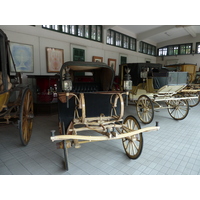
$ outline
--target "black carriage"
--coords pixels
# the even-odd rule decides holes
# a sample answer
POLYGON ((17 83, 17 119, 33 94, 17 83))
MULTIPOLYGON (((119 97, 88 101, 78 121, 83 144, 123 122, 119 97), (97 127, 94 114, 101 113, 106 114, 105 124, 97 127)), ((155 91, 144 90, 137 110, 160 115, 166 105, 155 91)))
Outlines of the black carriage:
POLYGON ((67 149, 73 146, 76 148, 80 148, 81 144, 89 142, 108 140, 121 139, 126 153, 129 158, 134 159, 138 158, 141 153, 143 145, 143 140, 142 133, 159 129, 159 127, 152 127, 141 129, 140 125, 134 116, 128 116, 123 121, 124 111, 124 96, 126 96, 127 92, 121 91, 112 91, 114 77, 114 73, 113 69, 104 63, 96 62, 67 62, 62 65, 60 72, 60 79, 58 85, 58 114, 60 135, 55 135, 55 131, 52 131, 51 141, 58 141, 57 146, 59 148, 64 149, 64 153, 65 169, 68 169, 68 164, 67 149), (101 136, 93 134, 88 135, 89 131, 91 133, 99 133, 101 136), (81 133, 86 132, 86 135, 81 133))

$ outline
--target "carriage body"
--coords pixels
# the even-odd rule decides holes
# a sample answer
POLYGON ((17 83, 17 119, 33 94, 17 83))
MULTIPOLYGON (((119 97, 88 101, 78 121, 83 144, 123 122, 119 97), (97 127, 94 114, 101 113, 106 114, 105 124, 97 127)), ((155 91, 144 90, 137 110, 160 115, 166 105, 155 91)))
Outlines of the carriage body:
POLYGON ((121 79, 127 66, 130 70, 130 74, 132 75, 132 79, 136 79, 133 82, 132 89, 130 92, 129 99, 136 104, 136 108, 138 116, 141 121, 146 124, 150 123, 153 119, 154 115, 154 110, 159 109, 166 108, 173 119, 180 120, 184 119, 187 115, 189 111, 189 106, 196 106, 199 102, 199 90, 190 89, 187 88, 188 82, 188 72, 179 71, 175 72, 173 71, 169 71, 165 68, 162 68, 161 64, 145 63, 128 63, 120 66, 121 79))
POLYGON ((68 162, 67 149, 71 147, 80 148, 82 144, 90 142, 99 141, 121 139, 126 153, 129 158, 135 159, 139 157, 142 151, 143 143, 142 133, 159 129, 159 127, 150 127, 142 130, 135 116, 129 116, 124 119, 124 97, 128 93, 123 91, 113 91, 114 70, 104 63, 96 62, 74 62, 70 61, 63 64, 60 71, 60 77, 58 83, 58 115, 60 135, 55 135, 55 131, 52 131, 51 141, 57 141, 57 148, 64 149, 64 157, 65 169, 68 169, 68 162), (67 83, 70 87, 66 87, 67 83))
POLYGON ((5 33, 0 29, 0 124, 4 124, 17 123, 18 129, 19 127, 19 132, 20 138, 22 145, 26 146, 31 138, 33 118, 33 101, 32 92, 27 85, 23 85, 21 82, 19 73, 17 73, 12 80, 10 73, 10 68, 12 56, 10 52, 9 45, 9 41, 5 33))

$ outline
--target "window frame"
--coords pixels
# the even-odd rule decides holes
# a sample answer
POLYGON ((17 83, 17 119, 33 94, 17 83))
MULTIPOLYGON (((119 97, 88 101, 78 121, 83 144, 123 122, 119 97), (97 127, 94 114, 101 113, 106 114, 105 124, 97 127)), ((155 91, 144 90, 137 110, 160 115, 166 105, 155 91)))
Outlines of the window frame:
POLYGON ((110 29, 108 29, 106 33, 106 44, 109 45, 125 49, 133 51, 136 51, 137 40, 134 38, 117 31, 110 29), (120 40, 117 39, 120 38, 120 40))
POLYGON ((78 37, 85 39, 87 39, 98 42, 103 42, 103 32, 102 25, 42 25, 42 28, 50 30, 59 32, 60 33, 66 34, 78 37), (79 34, 80 26, 82 26, 83 32, 82 34, 79 34), (95 37, 92 37, 92 31, 94 31, 95 29, 95 32, 93 32, 95 35, 95 37))

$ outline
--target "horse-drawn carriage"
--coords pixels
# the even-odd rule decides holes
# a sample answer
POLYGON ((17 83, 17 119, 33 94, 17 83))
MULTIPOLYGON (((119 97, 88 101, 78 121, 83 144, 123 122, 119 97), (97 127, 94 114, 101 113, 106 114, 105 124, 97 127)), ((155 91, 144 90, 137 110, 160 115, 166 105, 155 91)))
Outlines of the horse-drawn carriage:
POLYGON ((67 149, 73 146, 79 149, 81 144, 89 142, 109 140, 122 139, 123 146, 126 153, 129 158, 134 159, 138 158, 142 152, 143 142, 142 132, 154 131, 159 129, 158 125, 154 127, 141 128, 136 118, 132 116, 127 116, 123 121, 124 111, 124 99, 128 92, 120 91, 112 91, 112 88, 114 76, 114 70, 106 64, 98 62, 67 62, 62 65, 60 72, 60 79, 58 85, 58 114, 60 135, 55 135, 55 131, 52 131, 51 141, 58 141, 57 148, 64 149, 64 153, 65 169, 68 169, 68 164, 67 149))
POLYGON ((8 124, 12 123, 18 125, 20 138, 22 145, 26 146, 31 138, 33 119, 33 101, 32 92, 27 85, 21 84, 21 78, 20 74, 16 72, 16 73, 11 80, 10 70, 10 66, 12 58, 9 47, 9 42, 7 37, 5 33, 0 29, 0 123, 8 124))
POLYGON ((188 114, 189 110, 189 106, 196 106, 199 102, 199 89, 194 89, 188 88, 187 80, 188 76, 187 72, 170 72, 166 69, 162 68, 162 64, 142 63, 128 63, 120 66, 121 80, 124 75, 125 69, 128 68, 130 69, 130 74, 133 80, 132 85, 132 89, 130 92, 129 98, 132 102, 136 103, 136 108, 138 116, 141 121, 146 124, 152 122, 154 115, 154 110, 166 108, 173 119, 180 120, 184 119, 188 114))

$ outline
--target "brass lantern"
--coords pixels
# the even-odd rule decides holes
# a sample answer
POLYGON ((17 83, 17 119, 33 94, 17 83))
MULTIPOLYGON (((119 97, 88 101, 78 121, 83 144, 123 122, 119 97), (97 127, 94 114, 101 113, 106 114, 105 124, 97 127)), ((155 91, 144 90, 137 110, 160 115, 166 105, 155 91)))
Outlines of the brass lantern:
POLYGON ((66 94, 67 108, 69 108, 69 93, 72 89, 72 82, 69 72, 70 69, 68 68, 66 68, 62 84, 62 88, 64 92, 65 90, 66 94))
POLYGON ((132 84, 131 75, 129 74, 130 70, 127 66, 125 69, 126 74, 124 76, 124 80, 123 85, 124 91, 128 91, 127 92, 131 90, 132 90, 132 84))
POLYGON ((67 68, 66 71, 65 75, 64 73, 63 83, 62 87, 63 91, 68 92, 70 92, 72 89, 72 83, 71 78, 69 72, 69 68, 67 68))

